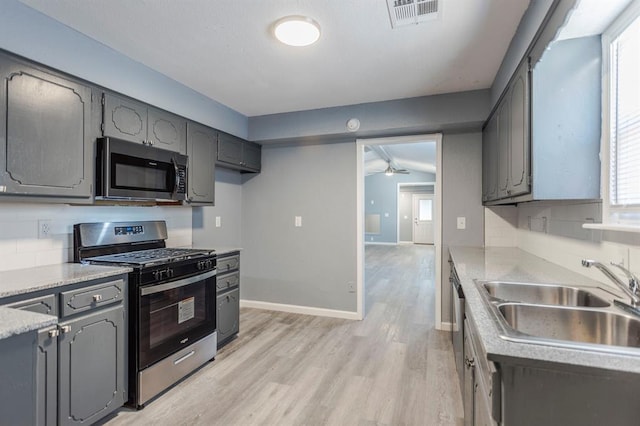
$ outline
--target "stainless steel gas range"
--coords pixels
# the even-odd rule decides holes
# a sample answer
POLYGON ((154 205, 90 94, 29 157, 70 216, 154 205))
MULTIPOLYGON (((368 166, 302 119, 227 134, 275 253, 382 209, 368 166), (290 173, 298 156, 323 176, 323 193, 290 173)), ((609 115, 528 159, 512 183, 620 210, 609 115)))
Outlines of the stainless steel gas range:
POLYGON ((134 268, 129 277, 129 300, 128 304, 129 324, 129 397, 128 404, 140 409, 151 399, 208 361, 215 357, 217 345, 216 320, 216 254, 211 250, 166 248, 167 230, 165 221, 141 221, 135 222, 83 223, 74 225, 74 257, 76 262, 109 265, 122 265, 134 268))

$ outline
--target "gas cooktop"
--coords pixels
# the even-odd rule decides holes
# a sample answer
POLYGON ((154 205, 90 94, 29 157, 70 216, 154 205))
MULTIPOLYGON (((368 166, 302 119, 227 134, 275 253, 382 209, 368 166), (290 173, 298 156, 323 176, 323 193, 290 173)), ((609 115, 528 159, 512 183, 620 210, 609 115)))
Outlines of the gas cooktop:
POLYGON ((175 248, 159 248, 152 249, 105 255, 86 258, 82 260, 94 263, 98 262, 114 264, 147 266, 153 264, 174 262, 189 259, 210 255, 214 252, 210 250, 175 248))

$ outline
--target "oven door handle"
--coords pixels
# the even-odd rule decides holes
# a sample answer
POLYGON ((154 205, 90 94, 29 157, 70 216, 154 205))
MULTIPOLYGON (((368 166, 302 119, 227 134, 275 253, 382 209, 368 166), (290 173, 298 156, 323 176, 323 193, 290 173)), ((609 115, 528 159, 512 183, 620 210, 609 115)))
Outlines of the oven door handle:
POLYGON ((170 282, 163 284, 147 286, 140 289, 141 296, 146 296, 157 293, 181 287, 193 284, 200 281, 216 276, 217 271, 214 268, 214 270, 201 274, 191 277, 175 281, 170 282))

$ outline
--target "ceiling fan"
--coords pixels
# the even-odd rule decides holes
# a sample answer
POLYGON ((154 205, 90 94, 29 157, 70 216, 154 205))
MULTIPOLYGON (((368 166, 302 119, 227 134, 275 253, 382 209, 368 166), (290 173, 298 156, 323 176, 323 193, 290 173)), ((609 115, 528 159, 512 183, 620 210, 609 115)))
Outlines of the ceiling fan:
POLYGON ((394 174, 410 174, 410 172, 408 170, 404 169, 397 169, 391 166, 390 162, 388 162, 388 166, 386 170, 384 171, 385 175, 390 176, 394 174))

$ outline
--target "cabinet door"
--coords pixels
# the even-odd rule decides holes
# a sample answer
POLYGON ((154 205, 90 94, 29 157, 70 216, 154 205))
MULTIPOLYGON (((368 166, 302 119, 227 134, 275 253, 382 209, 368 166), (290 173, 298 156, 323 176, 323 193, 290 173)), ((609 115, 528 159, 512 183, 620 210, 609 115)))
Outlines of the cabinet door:
POLYGON ((510 165, 510 156, 509 152, 510 144, 510 132, 509 128, 510 122, 510 105, 509 96, 505 96, 499 106, 497 114, 498 154, 498 198, 502 198, 508 196, 510 165))
POLYGON ((489 121, 483 132, 483 201, 492 201, 498 198, 497 184, 498 180, 498 121, 497 114, 494 114, 489 121))
POLYGON ((241 166, 243 155, 243 148, 242 141, 238 138, 222 133, 218 133, 217 160, 219 161, 237 166, 241 166))
POLYGON ((474 392, 474 426, 495 426, 496 424, 491 415, 490 406, 490 401, 487 390, 482 382, 476 382, 474 392))
POLYGON ((124 307, 120 305, 71 320, 60 324, 61 333, 58 339, 59 349, 58 391, 59 395, 59 408, 58 415, 59 425, 90 424, 123 405, 125 398, 125 351, 124 346, 125 338, 124 307))
POLYGON ((147 141, 154 146, 160 148, 182 153, 186 153, 186 120, 173 114, 157 109, 149 107, 148 112, 148 130, 147 141))
POLYGON ((509 139, 510 147, 510 166, 508 195, 512 196, 529 193, 530 189, 529 179, 530 173, 530 136, 529 113, 530 109, 529 100, 529 70, 528 61, 525 61, 518 70, 514 81, 508 94, 510 102, 510 122, 509 131, 510 135, 509 139))
POLYGON ((36 359, 36 424, 40 425, 55 426, 57 415, 57 370, 58 366, 57 355, 58 348, 57 341, 57 326, 53 326, 38 331, 38 341, 36 359))
POLYGON ((92 194, 93 167, 92 162, 92 151, 93 141, 90 136, 91 114, 91 89, 81 84, 21 63, 7 56, 0 55, 0 168, 0 194, 53 197, 90 198, 92 194))
POLYGON ((110 136, 134 142, 146 142, 147 138, 147 106, 142 103, 119 97, 105 92, 103 100, 103 136, 110 136))
POLYGON ((252 142, 247 141, 243 143, 243 154, 242 165, 248 169, 260 171, 261 167, 261 146, 252 142))
POLYGON ((464 419, 464 426, 475 426, 474 415, 475 410, 474 406, 475 396, 475 354, 470 339, 469 327, 464 326, 464 382, 463 397, 464 419))
POLYGON ((236 289, 218 296, 217 297, 217 322, 218 342, 223 343, 239 332, 239 289, 236 289))
POLYGON ((187 128, 187 154, 189 158, 188 177, 188 201, 191 203, 199 203, 214 204, 215 186, 215 166, 217 145, 216 140, 217 135, 215 130, 189 121, 187 128))

